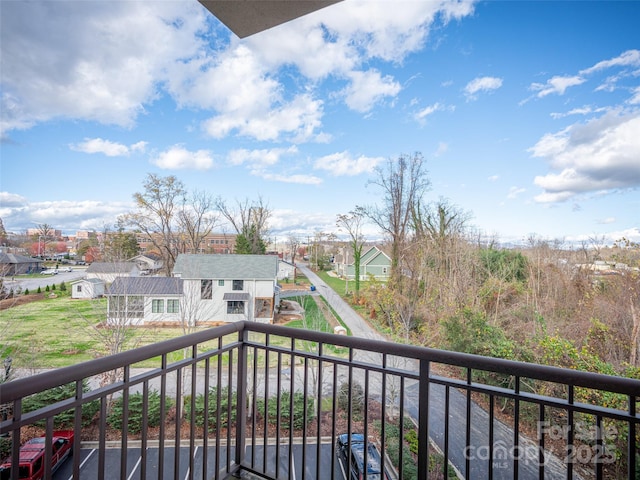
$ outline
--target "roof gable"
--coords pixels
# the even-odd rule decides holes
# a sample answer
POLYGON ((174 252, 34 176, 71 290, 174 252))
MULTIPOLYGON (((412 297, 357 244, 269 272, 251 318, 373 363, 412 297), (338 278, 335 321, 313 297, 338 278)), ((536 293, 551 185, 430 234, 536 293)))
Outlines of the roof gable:
POLYGON ((275 280, 278 270, 278 257, 274 255, 251 255, 229 254, 182 254, 178 256, 172 273, 186 279, 254 279, 275 280))

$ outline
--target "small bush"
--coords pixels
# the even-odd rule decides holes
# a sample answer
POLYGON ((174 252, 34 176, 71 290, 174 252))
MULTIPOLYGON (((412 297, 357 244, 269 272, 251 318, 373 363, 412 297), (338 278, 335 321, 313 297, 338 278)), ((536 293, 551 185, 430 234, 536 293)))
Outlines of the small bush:
POLYGON ((28 288, 26 288, 24 292, 24 295, 29 295, 29 293, 30 293, 28 288))
MULTIPOLYGON (((217 397, 218 399, 217 387, 211 387, 209 390, 208 421, 208 425, 213 428, 217 428, 217 422, 218 418, 217 411, 217 397)), ((221 426, 228 426, 229 422, 229 387, 225 387, 221 389, 220 398, 220 418, 221 426)), ((195 422, 196 426, 200 427, 204 426, 205 420, 205 394, 198 394, 195 400, 195 422)), ((231 396, 231 423, 235 423, 237 407, 237 393, 233 392, 231 396)), ((191 396, 185 397, 185 414, 187 419, 190 420, 192 407, 191 402, 191 396)))
POLYGON ((41 287, 39 286, 38 285, 37 292, 38 294, 42 293, 41 287))
MULTIPOLYGON (((290 418, 291 410, 291 396, 290 392, 286 391, 280 394, 280 409, 278 410, 277 396, 270 397, 268 403, 267 422, 272 425, 276 425, 279 415, 281 423, 281 428, 286 429, 292 426, 294 430, 305 428, 304 407, 304 394, 300 392, 293 393, 293 422, 290 418)), ((308 397, 306 406, 307 412, 306 421, 309 422, 315 418, 315 412, 313 399, 308 397)), ((265 402, 262 398, 257 401, 257 412, 264 417, 265 415, 265 402)))
POLYGON ((63 282, 61 282, 60 287, 59 286, 61 292, 62 291, 66 291, 67 289, 66 284, 63 282))
POLYGON ((50 287, 48 284, 45 289, 45 292, 50 292, 50 287))
MULTIPOLYGON (((144 397, 142 393, 129 394, 128 411, 128 432, 134 434, 142 432, 143 414, 143 407, 144 397)), ((150 427, 155 427, 160 425, 162 419, 160 414, 161 398, 160 393, 154 390, 148 393, 147 416, 147 425, 150 427)), ((106 420, 110 427, 118 430, 122 429, 123 407, 123 398, 119 398, 112 403, 110 412, 106 420)), ((166 407, 169 408, 173 403, 169 397, 166 397, 166 407)))
POLYGON ((364 391, 360 383, 354 382, 352 386, 347 383, 343 383, 340 387, 337 396, 338 407, 345 412, 348 412, 349 404, 349 396, 351 396, 351 414, 354 419, 360 419, 363 417, 365 405, 364 391))
POLYGON ((8 436, 6 437, 0 437, 0 458, 4 458, 10 455, 11 451, 12 439, 8 436))
MULTIPOLYGON (((31 412, 70 398, 74 398, 76 393, 75 383, 74 382, 54 388, 43 391, 25 398, 23 401, 23 413, 31 412)), ((60 429, 69 428, 73 427, 75 411, 71 409, 54 416, 54 429, 60 429)), ((82 421, 83 425, 88 425, 91 421, 99 408, 99 403, 97 400, 86 404, 82 408, 82 421)), ((86 379, 83 383, 83 391, 87 392, 89 389, 86 379)), ((44 420, 36 424, 44 427, 44 420)))

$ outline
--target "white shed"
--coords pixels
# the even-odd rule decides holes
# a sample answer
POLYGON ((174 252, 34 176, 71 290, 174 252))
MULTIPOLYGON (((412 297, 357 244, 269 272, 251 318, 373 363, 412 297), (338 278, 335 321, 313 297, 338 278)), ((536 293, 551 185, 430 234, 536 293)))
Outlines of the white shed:
POLYGON ((71 294, 72 298, 76 299, 85 298, 83 299, 97 298, 103 296, 105 292, 105 284, 103 280, 96 278, 86 278, 71 282, 72 293, 71 294))

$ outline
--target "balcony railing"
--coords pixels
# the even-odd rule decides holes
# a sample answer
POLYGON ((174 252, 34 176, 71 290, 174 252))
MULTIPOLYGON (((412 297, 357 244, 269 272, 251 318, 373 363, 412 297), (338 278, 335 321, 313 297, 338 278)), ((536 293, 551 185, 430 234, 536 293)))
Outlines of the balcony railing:
MULTIPOLYGON (((5 407, 4 419, 0 424, 0 446, 6 448, 10 464, 18 465, 20 447, 30 436, 44 436, 49 447, 57 429, 73 429, 74 454, 52 475, 53 452, 45 449, 44 478, 179 478, 218 479, 245 475, 277 479, 344 479, 353 470, 358 479, 382 480, 374 471, 360 468, 357 455, 340 456, 336 444, 340 434, 362 434, 375 446, 374 453, 365 449, 365 463, 375 463, 375 451, 379 452, 385 479, 478 478, 638 478, 639 417, 637 410, 640 381, 352 337, 248 322, 238 322, 81 364, 0 384, 0 401, 5 407), (60 391, 63 385, 71 393, 43 406, 34 401, 46 393, 60 391)), ((17 468, 4 475, 17 480, 17 468)))

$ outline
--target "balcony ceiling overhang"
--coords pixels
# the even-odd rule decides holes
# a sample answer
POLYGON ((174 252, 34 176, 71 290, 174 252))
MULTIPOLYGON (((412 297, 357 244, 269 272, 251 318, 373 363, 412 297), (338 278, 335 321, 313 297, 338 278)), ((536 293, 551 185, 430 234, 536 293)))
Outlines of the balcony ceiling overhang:
POLYGON ((240 38, 246 37, 308 14, 343 0, 199 0, 207 9, 240 38))

